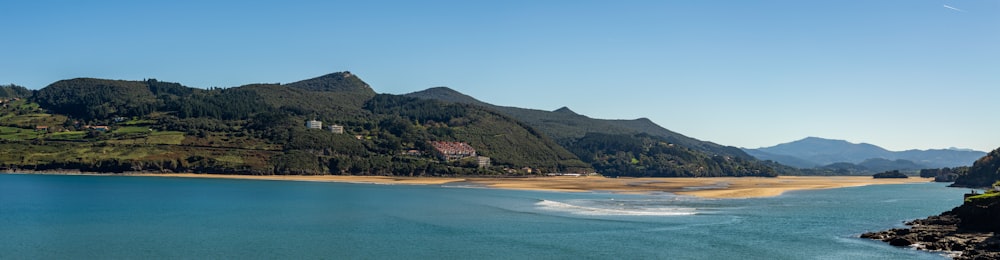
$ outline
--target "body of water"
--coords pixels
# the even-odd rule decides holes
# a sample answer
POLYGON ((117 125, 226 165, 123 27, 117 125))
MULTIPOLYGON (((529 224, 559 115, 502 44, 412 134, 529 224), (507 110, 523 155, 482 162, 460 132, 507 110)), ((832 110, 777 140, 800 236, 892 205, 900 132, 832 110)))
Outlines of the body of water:
POLYGON ((514 259, 609 259, 942 259, 943 256, 856 238, 863 232, 902 226, 902 221, 936 214, 961 204, 963 189, 946 188, 942 183, 886 185, 786 193, 778 197, 753 199, 702 199, 668 194, 632 195, 601 193, 565 193, 483 189, 458 185, 424 186, 151 177, 0 174, 0 259, 54 259, 239 258, 409 259, 418 258, 473 259, 491 258, 514 259))

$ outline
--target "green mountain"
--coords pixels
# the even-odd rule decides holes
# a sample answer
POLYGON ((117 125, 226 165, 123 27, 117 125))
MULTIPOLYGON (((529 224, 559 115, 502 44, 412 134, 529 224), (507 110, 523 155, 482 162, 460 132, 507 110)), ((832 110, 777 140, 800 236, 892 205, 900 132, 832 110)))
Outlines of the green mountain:
POLYGON ((664 138, 666 141, 677 144, 710 154, 737 157, 750 159, 752 157, 738 148, 720 145, 691 138, 664 128, 645 118, 630 120, 612 120, 596 119, 578 114, 565 107, 553 111, 549 111, 492 105, 478 100, 446 87, 436 87, 422 91, 406 94, 406 96, 457 103, 471 104, 490 108, 509 115, 536 127, 558 141, 572 140, 581 138, 590 133, 619 134, 639 134, 644 133, 652 136, 664 138))
POLYGON ((14 101, 0 111, 0 167, 9 170, 39 170, 72 169, 101 172, 145 171, 256 174, 489 175, 523 174, 526 167, 548 172, 593 171, 587 164, 546 136, 511 117, 480 107, 375 93, 369 85, 350 72, 340 72, 288 84, 255 84, 223 89, 198 89, 153 79, 134 81, 82 78, 59 81, 37 91, 27 100, 14 101), (481 156, 490 157, 491 165, 482 168, 474 158, 443 161, 435 156, 431 141, 467 142, 481 156), (343 127, 343 135, 327 129, 306 129, 307 120, 319 120, 324 126, 337 125, 343 127))
POLYGON ((595 119, 576 113, 565 107, 551 111, 499 106, 486 103, 446 87, 437 87, 422 91, 406 94, 406 96, 453 103, 466 104, 487 108, 515 118, 540 131, 571 151, 584 161, 589 163, 602 174, 613 176, 773 176, 792 169, 768 162, 758 161, 738 148, 720 145, 691 138, 661 127, 646 118, 631 120, 611 120, 595 119))
POLYGON ((981 158, 975 161, 966 174, 962 175, 959 175, 952 186, 961 187, 971 187, 978 188, 991 187, 995 182, 1000 181, 1000 148, 992 151, 981 158))
POLYGON ((0 85, 0 99, 4 100, 12 98, 20 98, 29 97, 32 95, 32 91, 22 86, 10 84, 11 85, 0 85))

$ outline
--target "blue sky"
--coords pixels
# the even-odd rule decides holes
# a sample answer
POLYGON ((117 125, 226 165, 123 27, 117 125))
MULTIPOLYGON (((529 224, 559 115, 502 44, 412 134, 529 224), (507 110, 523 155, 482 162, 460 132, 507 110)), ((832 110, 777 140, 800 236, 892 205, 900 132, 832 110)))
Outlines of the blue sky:
POLYGON ((962 147, 988 151, 1000 147, 1000 121, 995 118, 1000 104, 1000 0, 682 1, 93 1, 40 1, 0 1, 0 84, 14 83, 37 89, 64 78, 87 77, 135 80, 155 78, 196 87, 229 87, 252 83, 291 82, 347 69, 360 76, 378 92, 400 94, 444 85, 494 104, 551 110, 564 106, 591 117, 614 119, 648 118, 669 129, 694 137, 727 145, 756 148, 813 136, 876 144, 894 150, 962 147))

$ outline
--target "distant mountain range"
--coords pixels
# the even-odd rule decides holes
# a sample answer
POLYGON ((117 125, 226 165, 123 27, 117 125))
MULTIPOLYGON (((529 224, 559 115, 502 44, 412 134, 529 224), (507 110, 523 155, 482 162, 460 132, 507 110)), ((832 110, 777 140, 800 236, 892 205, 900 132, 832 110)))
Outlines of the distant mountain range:
POLYGON ((840 140, 827 139, 815 137, 809 137, 800 140, 768 147, 753 149, 742 149, 747 153, 761 160, 772 160, 787 165, 799 168, 836 167, 838 163, 846 163, 871 167, 881 170, 915 170, 921 168, 934 168, 967 166, 987 154, 984 152, 958 148, 922 150, 891 151, 872 144, 862 143, 858 144, 840 140))

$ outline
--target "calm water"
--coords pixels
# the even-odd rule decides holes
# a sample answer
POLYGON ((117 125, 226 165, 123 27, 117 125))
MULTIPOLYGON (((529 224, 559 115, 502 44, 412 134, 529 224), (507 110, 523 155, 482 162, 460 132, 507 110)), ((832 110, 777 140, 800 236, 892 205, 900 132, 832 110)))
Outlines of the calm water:
POLYGON ((669 259, 943 259, 940 255, 893 247, 882 243, 854 238, 862 232, 900 226, 902 221, 936 214, 960 204, 962 189, 945 188, 943 183, 889 185, 787 193, 780 197, 757 199, 711 200, 669 195, 629 195, 594 193, 581 194, 500 190, 446 186, 419 186, 104 176, 0 175, 0 259, 185 258, 365 258, 369 259, 458 258, 669 259))

